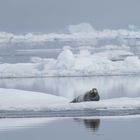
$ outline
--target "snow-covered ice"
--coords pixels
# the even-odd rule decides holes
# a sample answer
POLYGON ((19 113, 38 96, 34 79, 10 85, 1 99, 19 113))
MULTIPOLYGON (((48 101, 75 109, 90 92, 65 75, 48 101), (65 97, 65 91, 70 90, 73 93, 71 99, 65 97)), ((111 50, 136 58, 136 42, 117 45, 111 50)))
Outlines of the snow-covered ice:
POLYGON ((29 109, 40 109, 48 106, 49 105, 64 103, 66 103, 69 101, 66 98, 62 97, 60 97, 48 94, 40 93, 36 92, 26 91, 11 89, 0 89, 0 110, 12 110, 29 109))
POLYGON ((86 110, 90 109, 101 110, 106 110, 110 109, 114 110, 119 109, 123 110, 128 109, 140 109, 140 98, 125 98, 127 97, 122 98, 110 99, 101 100, 98 102, 87 102, 75 103, 70 103, 70 100, 66 98, 58 96, 51 95, 49 94, 39 93, 35 92, 18 90, 12 89, 2 89, 1 87, 0 92, 0 110, 16 111, 23 111, 27 110, 38 111, 42 110, 49 111, 56 111, 75 110, 86 110))
POLYGON ((83 49, 78 53, 73 53, 71 49, 68 47, 64 47, 63 51, 60 53, 56 59, 52 58, 46 58, 44 59, 40 58, 32 59, 32 62, 28 63, 22 63, 10 64, 6 63, 0 64, 0 78, 15 77, 35 77, 56 76, 86 76, 105 75, 120 75, 135 74, 139 74, 140 72, 140 61, 137 55, 136 57, 132 52, 124 50, 107 50, 100 52, 92 53, 87 49, 83 49))
POLYGON ((90 39, 103 39, 114 38, 119 39, 117 38, 124 39, 132 39, 130 38, 136 39, 140 38, 140 32, 139 28, 132 28, 132 26, 129 27, 131 28, 125 29, 116 29, 118 30, 113 29, 95 30, 90 24, 86 23, 81 23, 77 25, 72 25, 68 26, 67 31, 68 29, 68 33, 60 33, 38 34, 33 33, 21 34, 17 35, 17 34, 8 33, 4 32, 0 32, 0 45, 1 47, 9 45, 13 46, 16 45, 22 44, 29 46, 32 46, 36 44, 40 45, 50 41, 52 41, 50 42, 58 40, 61 41, 73 41, 71 40, 80 41, 86 41, 90 39))

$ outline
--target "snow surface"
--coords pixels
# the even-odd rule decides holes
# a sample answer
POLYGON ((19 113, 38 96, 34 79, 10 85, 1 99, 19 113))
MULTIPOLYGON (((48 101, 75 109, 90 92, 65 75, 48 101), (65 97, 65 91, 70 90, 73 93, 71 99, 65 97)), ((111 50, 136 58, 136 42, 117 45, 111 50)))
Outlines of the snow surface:
POLYGON ((0 89, 0 110, 23 109, 34 109, 38 108, 39 109, 44 107, 48 107, 46 106, 56 104, 62 103, 66 103, 69 101, 65 98, 56 96, 48 94, 41 93, 35 92, 26 91, 11 89, 0 89))
POLYGON ((38 110, 53 111, 72 110, 76 110, 95 109, 101 109, 106 110, 111 109, 115 110, 116 109, 133 109, 140 108, 140 98, 125 98, 111 99, 101 100, 98 102, 90 102, 72 103, 68 103, 71 101, 63 97, 51 95, 49 94, 39 93, 27 91, 18 90, 10 89, 2 89, 1 87, 0 92, 0 110, 12 110, 10 111, 32 110, 36 111, 38 110))
POLYGON ((132 53, 128 51, 124 50, 107 50, 100 52, 92 53, 87 49, 83 49, 79 52, 81 53, 74 54, 70 48, 68 47, 64 47, 63 51, 60 53, 56 59, 52 58, 44 58, 46 59, 39 58, 33 59, 32 62, 28 63, 22 63, 10 64, 6 63, 0 64, 0 78, 15 77, 35 77, 56 76, 85 76, 104 75, 120 75, 135 74, 139 74, 140 72, 140 62, 139 58, 132 53))

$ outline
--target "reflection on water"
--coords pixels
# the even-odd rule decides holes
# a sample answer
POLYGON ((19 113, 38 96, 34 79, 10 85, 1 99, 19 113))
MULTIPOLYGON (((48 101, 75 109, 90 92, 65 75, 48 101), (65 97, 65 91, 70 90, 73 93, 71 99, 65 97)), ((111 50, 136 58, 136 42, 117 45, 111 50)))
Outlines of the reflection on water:
POLYGON ((28 90, 53 94, 66 97, 70 99, 72 99, 77 96, 83 94, 88 90, 89 90, 95 86, 98 90, 101 97, 101 99, 113 98, 122 97, 140 97, 140 76, 98 76, 96 77, 75 77, 55 78, 28 78, 22 79, 24 78, 14 79, 1 79, 0 82, 0 88, 12 88, 19 89, 28 90))
POLYGON ((74 139, 79 140, 91 140, 95 139, 102 140, 116 140, 120 139, 129 140, 136 139, 134 140, 139 140, 140 135, 139 131, 140 127, 140 117, 124 118, 123 117, 119 118, 103 118, 97 119, 99 118, 89 118, 85 117, 87 118, 80 118, 76 119, 70 118, 58 118, 57 121, 44 119, 38 118, 37 120, 33 119, 25 119, 21 120, 17 119, 9 120, 6 119, 0 120, 0 123, 4 126, 5 122, 8 129, 4 132, 1 128, 0 131, 0 139, 3 140, 47 140, 45 139, 54 140, 70 140, 74 139), (17 128, 13 130, 12 129, 12 128, 17 128), (102 120, 100 124, 100 119, 102 120))
POLYGON ((42 127, 42 126, 51 124, 55 122, 65 120, 69 120, 81 123, 82 124, 84 124, 85 128, 89 128, 90 129, 94 132, 96 132, 98 129, 100 125, 100 119, 91 119, 85 118, 87 119, 81 118, 75 118, 72 120, 68 118, 55 118, 51 117, 53 118, 14 118, 0 119, 0 131, 7 131, 17 129, 26 129, 31 128, 29 129, 36 127, 42 127))
POLYGON ((78 122, 82 122, 86 128, 88 128, 94 132, 97 131, 100 125, 100 119, 86 119, 78 118, 73 119, 78 122))
POLYGON ((86 120, 83 120, 86 127, 92 129, 94 131, 96 131, 99 127, 100 123, 100 119, 90 119, 92 120, 88 119, 84 119, 86 120))

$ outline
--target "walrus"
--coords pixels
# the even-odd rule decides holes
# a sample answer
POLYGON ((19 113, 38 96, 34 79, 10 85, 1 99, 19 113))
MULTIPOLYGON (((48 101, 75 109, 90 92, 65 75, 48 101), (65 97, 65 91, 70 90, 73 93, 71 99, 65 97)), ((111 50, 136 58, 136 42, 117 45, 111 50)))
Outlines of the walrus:
POLYGON ((81 95, 77 97, 73 100, 72 99, 71 103, 83 102, 90 101, 99 101, 100 99, 100 97, 96 88, 91 89, 93 90, 88 91, 83 95, 81 95))

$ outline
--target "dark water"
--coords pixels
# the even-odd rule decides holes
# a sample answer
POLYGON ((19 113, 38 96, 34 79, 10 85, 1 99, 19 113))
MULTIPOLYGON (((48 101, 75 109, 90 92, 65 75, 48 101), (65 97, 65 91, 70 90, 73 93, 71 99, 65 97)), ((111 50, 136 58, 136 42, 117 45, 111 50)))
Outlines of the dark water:
POLYGON ((0 126, 0 139, 3 140, 47 140, 45 139, 54 140, 84 140, 94 140, 92 139, 101 140, 113 140, 111 139, 118 140, 118 139, 125 140, 133 140, 131 139, 139 140, 140 134, 139 132, 140 128, 140 117, 133 118, 125 117, 126 118, 120 117, 122 118, 64 118, 66 119, 60 118, 55 120, 55 119, 49 122, 50 121, 39 119, 40 120, 32 119, 12 119, 8 120, 7 121, 6 126, 2 124, 7 120, 4 120, 0 120, 2 126, 0 126))
POLYGON ((96 77, 75 77, 53 78, 27 78, 7 79, 1 79, 0 82, 0 88, 10 88, 26 90, 32 91, 41 92, 52 94, 59 96, 63 96, 67 98, 72 99, 77 96, 83 94, 87 91, 94 87, 98 89, 101 99, 106 99, 124 97, 140 97, 140 76, 98 76, 96 77))

